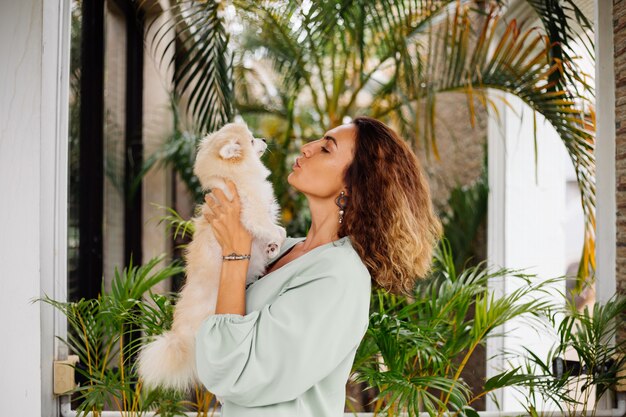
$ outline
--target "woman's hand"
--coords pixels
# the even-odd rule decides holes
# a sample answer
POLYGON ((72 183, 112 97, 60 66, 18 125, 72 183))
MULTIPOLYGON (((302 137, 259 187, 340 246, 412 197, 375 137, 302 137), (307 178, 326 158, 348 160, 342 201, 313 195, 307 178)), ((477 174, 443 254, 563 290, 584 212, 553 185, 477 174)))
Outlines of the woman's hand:
POLYGON ((230 180, 226 180, 226 184, 234 199, 230 202, 221 189, 217 188, 211 190, 217 202, 208 193, 204 198, 210 210, 204 210, 204 216, 211 225, 214 233, 218 242, 222 248, 222 255, 227 255, 232 253, 243 254, 250 254, 252 242, 252 236, 243 226, 241 222, 241 208, 240 199, 234 183, 230 180))

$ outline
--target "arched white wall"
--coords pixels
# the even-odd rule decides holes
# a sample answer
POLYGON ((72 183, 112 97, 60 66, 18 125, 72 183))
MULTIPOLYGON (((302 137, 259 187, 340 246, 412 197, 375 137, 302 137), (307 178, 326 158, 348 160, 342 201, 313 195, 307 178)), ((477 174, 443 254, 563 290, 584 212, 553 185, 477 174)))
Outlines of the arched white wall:
MULTIPOLYGON (((537 178, 535 174, 535 155, 532 110, 518 98, 507 94, 505 98, 510 106, 504 105, 496 96, 500 93, 492 93, 499 105, 500 119, 491 118, 488 123, 489 181, 490 191, 488 213, 488 257, 490 264, 513 269, 524 269, 526 273, 536 274, 539 281, 564 275, 567 264, 566 249, 567 211, 566 202, 567 166, 568 161, 565 149, 554 129, 537 114, 537 178)), ((526 347, 543 358, 556 338, 545 332, 539 332, 525 321, 517 320, 505 324, 498 332, 505 336, 489 340, 487 347, 487 358, 501 352, 522 352, 526 347)), ((497 393, 500 405, 505 411, 524 410, 520 402, 523 398, 514 389, 504 389, 497 393)), ((517 289, 522 282, 505 278, 492 281, 489 287, 498 295, 508 295, 517 289)), ((489 359, 487 376, 493 376, 509 368, 504 360, 489 359)), ((496 410, 496 402, 488 401, 488 410, 496 410)), ((553 300, 558 302, 561 298, 555 290, 553 300)), ((557 289, 563 291, 565 286, 563 282, 557 289)), ((511 360, 516 363, 516 358, 512 355, 511 360)))

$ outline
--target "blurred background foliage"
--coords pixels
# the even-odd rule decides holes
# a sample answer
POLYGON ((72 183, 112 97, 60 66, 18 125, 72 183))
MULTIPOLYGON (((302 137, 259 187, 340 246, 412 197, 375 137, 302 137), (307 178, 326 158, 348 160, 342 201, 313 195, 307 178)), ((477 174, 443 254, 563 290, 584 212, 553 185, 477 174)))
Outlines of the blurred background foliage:
MULTIPOLYGON (((496 119, 494 96, 487 93, 496 90, 516 95, 554 126, 570 155, 580 185, 586 228, 579 273, 581 281, 593 275, 595 205, 594 172, 594 119, 588 100, 593 94, 587 75, 578 68, 573 49, 576 42, 593 51, 588 32, 592 26, 572 0, 527 1, 541 27, 528 27, 508 11, 506 1, 408 0, 376 1, 365 0, 305 1, 205 1, 176 1, 150 24, 157 26, 154 37, 147 42, 161 64, 175 68, 172 104, 175 129, 160 153, 145 161, 150 166, 161 161, 172 165, 188 188, 194 201, 201 202, 202 191, 192 173, 195 144, 205 134, 238 117, 246 121, 256 136, 266 138, 270 145, 263 159, 272 172, 271 177, 289 235, 305 235, 310 219, 305 199, 284 181, 302 144, 320 137, 327 130, 357 115, 370 115, 391 124, 426 160, 441 160, 437 137, 438 100, 447 93, 464 97, 470 124, 474 126, 482 115, 490 112, 496 119)), ((446 224, 446 232, 461 264, 473 255, 469 247, 486 216, 486 171, 473 184, 458 184, 439 207, 446 224)))

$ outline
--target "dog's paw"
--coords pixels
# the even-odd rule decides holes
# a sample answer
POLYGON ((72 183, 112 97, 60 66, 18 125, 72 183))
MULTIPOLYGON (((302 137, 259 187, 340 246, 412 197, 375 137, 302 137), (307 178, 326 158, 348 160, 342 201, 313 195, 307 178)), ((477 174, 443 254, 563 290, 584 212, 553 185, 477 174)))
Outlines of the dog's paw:
POLYGON ((267 244, 266 249, 266 253, 267 257, 271 259, 276 257, 278 255, 280 247, 277 243, 273 242, 271 242, 267 244))

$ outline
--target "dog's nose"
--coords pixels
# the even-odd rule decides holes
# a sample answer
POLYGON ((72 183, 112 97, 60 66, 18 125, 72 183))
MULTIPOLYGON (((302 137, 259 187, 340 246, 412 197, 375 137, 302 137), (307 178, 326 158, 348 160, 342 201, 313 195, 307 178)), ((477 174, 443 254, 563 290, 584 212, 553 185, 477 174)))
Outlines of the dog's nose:
POLYGON ((267 143, 266 139, 262 138, 260 139, 265 143, 267 143))

